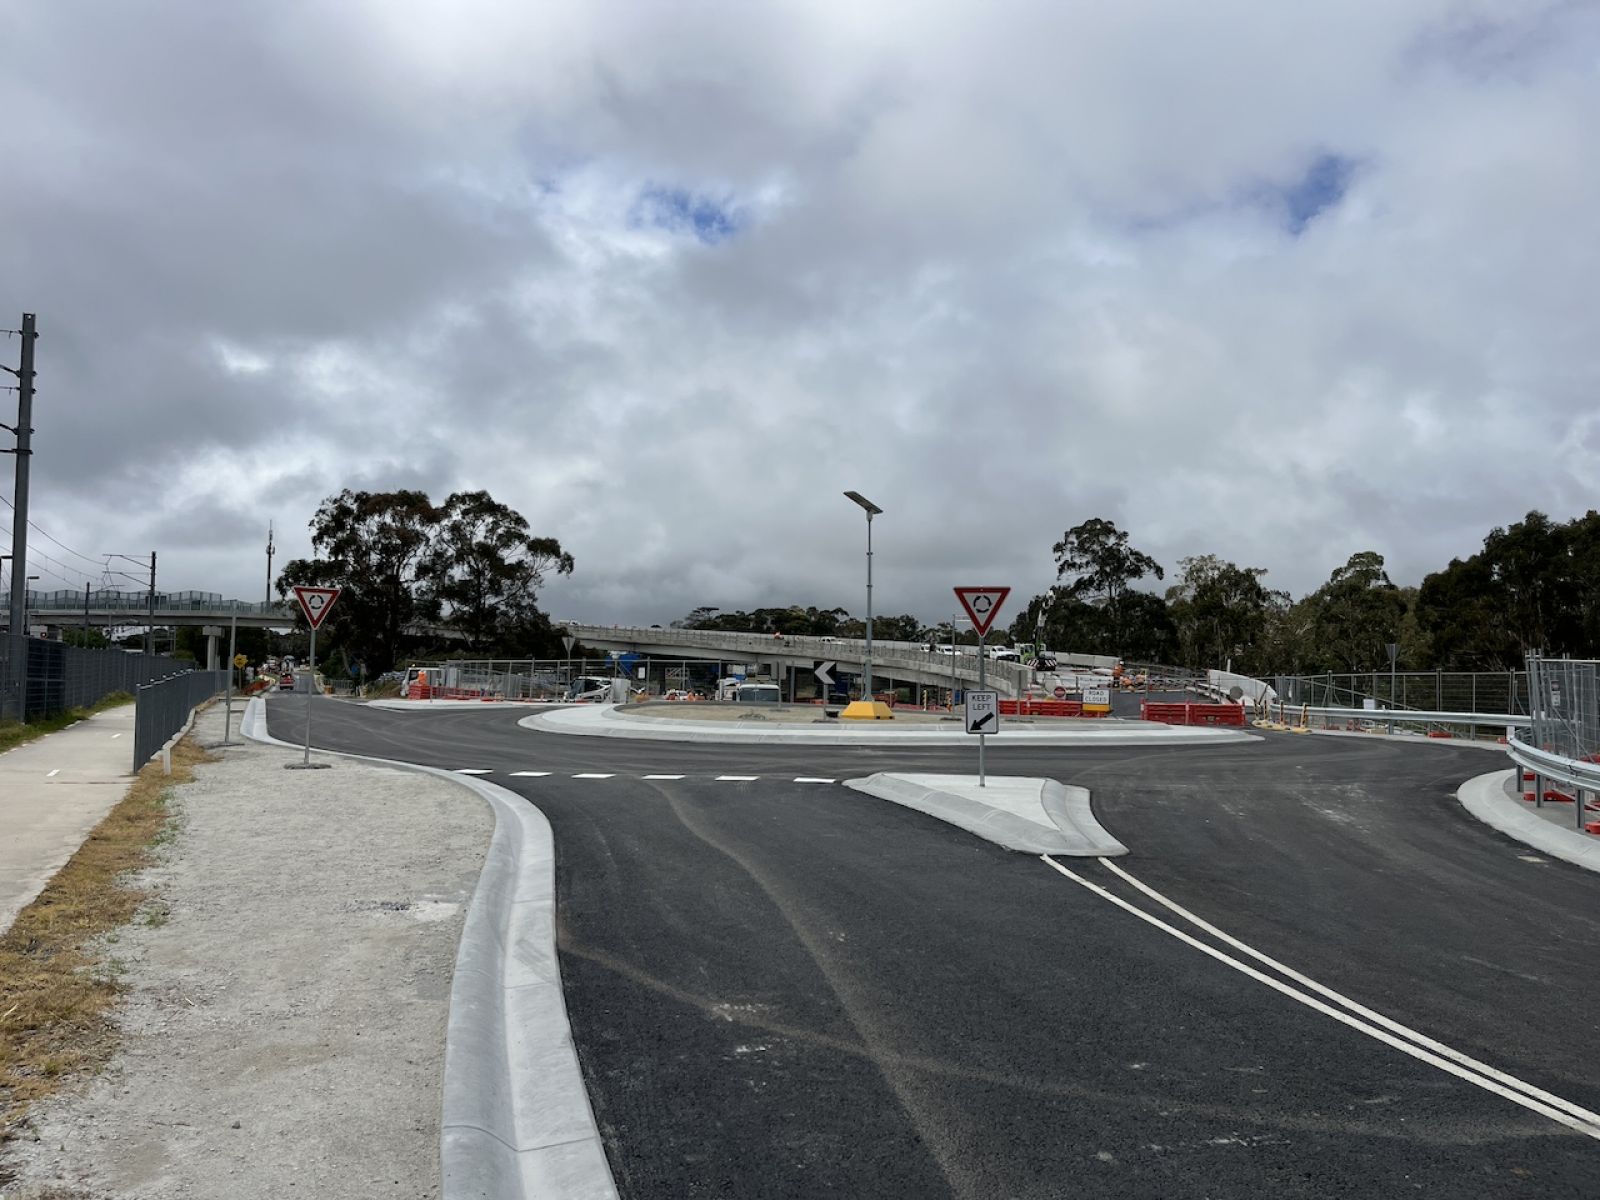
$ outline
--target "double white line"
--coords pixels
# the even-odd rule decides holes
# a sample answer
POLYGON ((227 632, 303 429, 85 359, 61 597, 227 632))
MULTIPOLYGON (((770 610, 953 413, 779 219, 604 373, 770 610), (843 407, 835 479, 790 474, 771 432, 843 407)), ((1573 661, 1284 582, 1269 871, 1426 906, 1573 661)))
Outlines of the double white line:
POLYGON ((1099 860, 1107 869, 1152 900, 1242 954, 1261 963, 1302 987, 1291 986, 1212 946, 1132 904, 1046 855, 1041 859, 1059 873, 1169 935, 1310 1008, 1398 1050, 1592 1138, 1600 1141, 1600 1115, 1460 1052, 1375 1011, 1314 980, 1242 942, 1165 897, 1107 859, 1099 860), (1316 997, 1322 996, 1343 1008, 1336 1008, 1316 997))

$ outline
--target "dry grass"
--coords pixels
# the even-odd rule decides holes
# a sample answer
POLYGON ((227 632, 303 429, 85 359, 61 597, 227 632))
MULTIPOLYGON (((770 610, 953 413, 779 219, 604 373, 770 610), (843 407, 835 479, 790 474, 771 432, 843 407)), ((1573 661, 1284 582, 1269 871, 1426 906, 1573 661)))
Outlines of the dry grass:
MULTIPOLYGON (((171 776, 162 775, 159 759, 143 768, 126 795, 90 834, 84 844, 0 938, 0 1144, 14 1134, 33 1103, 57 1090, 70 1077, 96 1070, 107 1061, 116 1040, 110 1011, 120 993, 122 964, 105 950, 106 937, 136 917, 149 896, 129 885, 124 877, 150 863, 152 847, 169 837, 167 798, 170 787, 192 780, 195 764, 215 760, 187 736, 173 748, 171 776)), ((164 919, 164 910, 152 909, 145 915, 150 924, 164 919)))

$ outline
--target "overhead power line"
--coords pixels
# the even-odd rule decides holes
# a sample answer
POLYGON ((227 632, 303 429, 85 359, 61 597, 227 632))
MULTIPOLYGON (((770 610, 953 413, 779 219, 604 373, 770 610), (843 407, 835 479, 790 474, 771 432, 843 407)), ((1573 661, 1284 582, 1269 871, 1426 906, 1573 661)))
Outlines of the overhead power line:
MULTIPOLYGON (((103 565, 103 559, 86 555, 65 544, 51 534, 30 518, 28 522, 29 527, 62 549, 94 565, 97 569, 103 565)), ((14 509, 13 503, 0 495, 0 503, 4 503, 8 509, 14 509)))

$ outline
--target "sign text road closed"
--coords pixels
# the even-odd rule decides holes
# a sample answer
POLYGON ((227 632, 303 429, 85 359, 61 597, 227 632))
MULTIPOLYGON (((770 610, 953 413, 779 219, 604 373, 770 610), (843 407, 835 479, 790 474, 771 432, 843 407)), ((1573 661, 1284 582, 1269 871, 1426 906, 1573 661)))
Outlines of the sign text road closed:
POLYGON ((997 732, 999 725, 998 692, 990 690, 979 691, 970 690, 965 693, 965 727, 967 733, 990 734, 997 732))

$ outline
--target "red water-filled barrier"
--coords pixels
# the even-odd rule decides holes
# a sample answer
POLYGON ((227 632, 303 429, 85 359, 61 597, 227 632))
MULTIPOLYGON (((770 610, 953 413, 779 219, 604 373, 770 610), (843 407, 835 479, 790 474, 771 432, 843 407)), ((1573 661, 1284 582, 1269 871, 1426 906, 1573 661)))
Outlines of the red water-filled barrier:
POLYGON ((1082 701, 1057 700, 1021 699, 1021 700, 999 700, 999 711, 1002 716, 1088 717, 1099 717, 1107 714, 1102 713, 1084 713, 1082 701))
POLYGON ((1172 725, 1201 726, 1231 726, 1242 727, 1246 725, 1245 709, 1242 705, 1228 704, 1181 703, 1163 703, 1145 702, 1142 706, 1142 716, 1144 720, 1172 725))

